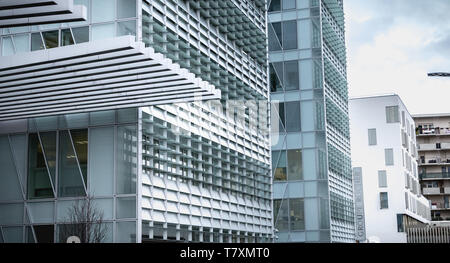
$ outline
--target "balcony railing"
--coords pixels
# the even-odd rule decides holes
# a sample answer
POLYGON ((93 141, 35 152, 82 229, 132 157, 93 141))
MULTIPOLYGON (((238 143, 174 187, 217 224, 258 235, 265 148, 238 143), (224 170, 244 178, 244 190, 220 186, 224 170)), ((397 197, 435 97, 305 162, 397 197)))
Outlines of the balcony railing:
POLYGON ((421 180, 432 179, 450 179, 450 173, 444 173, 440 172, 442 173, 423 173, 419 175, 421 180))
POLYGON ((433 187, 431 188, 423 188, 423 194, 426 195, 431 195, 440 194, 444 192, 444 189, 443 188, 433 187))
POLYGON ((448 203, 444 203, 440 202, 438 203, 434 203, 431 205, 431 209, 433 210, 437 210, 450 209, 450 204, 448 203))
POLYGON ((434 165, 443 165, 450 164, 450 159, 446 159, 436 158, 435 159, 419 160, 419 165, 429 165, 427 164, 434 165))
POLYGON ((437 127, 435 128, 430 129, 426 129, 420 130, 422 129, 417 129, 416 134, 420 136, 433 135, 450 135, 450 129, 449 127, 445 128, 437 127))
POLYGON ((419 144, 418 146, 418 150, 421 151, 439 150, 449 150, 450 148, 450 143, 434 143, 432 144, 419 144))

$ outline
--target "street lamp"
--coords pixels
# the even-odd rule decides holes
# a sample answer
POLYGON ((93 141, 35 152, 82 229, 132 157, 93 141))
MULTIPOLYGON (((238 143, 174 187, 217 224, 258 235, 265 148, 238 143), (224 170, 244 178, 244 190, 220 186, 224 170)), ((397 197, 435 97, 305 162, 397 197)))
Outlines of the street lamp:
POLYGON ((450 73, 442 72, 436 72, 434 73, 428 73, 428 76, 431 77, 450 77, 450 73))

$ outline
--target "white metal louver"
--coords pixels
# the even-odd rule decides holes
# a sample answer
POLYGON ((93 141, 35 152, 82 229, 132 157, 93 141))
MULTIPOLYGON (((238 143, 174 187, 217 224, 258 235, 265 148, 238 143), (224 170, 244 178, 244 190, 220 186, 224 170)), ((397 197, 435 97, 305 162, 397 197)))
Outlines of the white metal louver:
POLYGON ((187 69, 183 69, 169 59, 165 59, 162 54, 157 53, 151 48, 146 48, 144 44, 136 41, 134 36, 124 36, 108 40, 94 41, 81 44, 4 57, 0 61, 0 120, 8 120, 50 115, 133 107, 211 99, 220 99, 220 90, 192 74, 187 69))
POLYGON ((11 27, 25 26, 42 24, 57 23, 84 21, 87 19, 87 8, 81 5, 74 5, 73 0, 0 0, 0 28, 11 27))

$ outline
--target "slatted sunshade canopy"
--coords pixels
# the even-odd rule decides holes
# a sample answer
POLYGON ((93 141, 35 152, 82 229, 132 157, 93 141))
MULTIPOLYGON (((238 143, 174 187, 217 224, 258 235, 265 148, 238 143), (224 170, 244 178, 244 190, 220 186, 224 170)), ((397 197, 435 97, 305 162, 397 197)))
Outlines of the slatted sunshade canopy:
POLYGON ((433 73, 428 73, 428 76, 431 77, 450 77, 450 73, 442 72, 435 72, 433 73))
POLYGON ((162 54, 157 53, 151 48, 146 48, 142 42, 136 42, 134 36, 124 36, 106 40, 94 41, 81 44, 2 57, 0 61, 0 120, 7 120, 72 113, 147 106, 172 103, 212 99, 220 99, 220 90, 192 74, 187 69, 183 69, 169 59, 165 59, 162 54))
POLYGON ((25 26, 42 24, 59 23, 83 21, 87 20, 87 8, 81 5, 74 5, 73 0, 0 0, 0 28, 11 27, 25 26))

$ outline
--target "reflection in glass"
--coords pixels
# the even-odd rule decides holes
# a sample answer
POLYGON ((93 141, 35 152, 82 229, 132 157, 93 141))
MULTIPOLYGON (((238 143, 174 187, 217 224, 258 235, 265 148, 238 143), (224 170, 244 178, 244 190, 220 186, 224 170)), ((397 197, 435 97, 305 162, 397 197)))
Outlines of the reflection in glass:
POLYGON ((92 23, 113 21, 115 18, 115 5, 110 2, 112 1, 108 0, 94 0, 90 3, 92 3, 92 23))
POLYGON ((136 197, 124 197, 120 198, 117 198, 116 205, 117 205, 116 210, 116 218, 120 219, 129 218, 136 218, 136 197))
POLYGON ((25 34, 23 35, 18 35, 14 36, 14 42, 16 50, 16 54, 17 53, 29 52, 30 50, 29 39, 30 41, 29 34, 25 34))
POLYGON ((286 130, 289 132, 297 132, 301 130, 300 106, 300 101, 296 101, 294 102, 287 102, 285 103, 286 111, 286 130))
POLYGON ((87 178, 87 169, 88 147, 88 132, 87 128, 82 130, 71 130, 71 134, 78 161, 80 166, 85 184, 86 186, 87 178))
POLYGON ((272 166, 274 170, 274 181, 285 181, 287 180, 286 163, 286 151, 274 151, 272 156, 273 156, 272 162, 273 162, 272 166))
POLYGON ((118 12, 118 18, 127 18, 136 17, 136 1, 134 0, 117 0, 118 12))
POLYGON ((14 46, 11 37, 4 37, 2 40, 2 56, 7 56, 14 55, 14 46))
POLYGON ((289 199, 289 207, 290 225, 291 231, 294 230, 303 230, 305 229, 304 210, 304 203, 303 199, 297 198, 293 199, 289 199))
POLYGON ((40 33, 32 33, 31 36, 31 51, 41 50, 45 48, 44 47, 40 33))
POLYGON ((80 27, 78 28, 72 28, 73 35, 75 39, 76 43, 77 44, 84 43, 89 41, 89 27, 80 27))
POLYGON ((270 0, 270 5, 268 11, 268 12, 281 11, 281 0, 272 0, 271 2, 270 0))
POLYGON ((0 175, 0 201, 13 200, 18 200, 22 199, 21 191, 19 182, 13 159, 13 155, 11 153, 11 148, 9 143, 8 136, 0 136, 0 166, 1 170, 0 175))
POLYGON ((284 86, 286 91, 293 90, 298 90, 299 88, 299 72, 298 61, 288 61, 284 63, 284 67, 285 71, 284 70, 285 75, 284 82, 284 86))
POLYGON ((59 31, 55 30, 57 31, 54 31, 42 32, 42 34, 45 44, 46 49, 55 48, 59 46, 59 31))
POLYGON ((294 19, 294 21, 284 21, 283 24, 283 35, 282 46, 284 50, 292 49, 296 49, 297 47, 297 23, 294 19))
POLYGON ((270 76, 270 84, 271 92, 276 92, 283 91, 282 82, 283 84, 283 64, 280 62, 276 62, 278 63, 271 63, 269 64, 270 76))
POLYGON ((122 36, 131 35, 135 36, 136 34, 136 22, 134 19, 133 21, 119 22, 117 25, 117 36, 122 36))
POLYGON ((136 126, 124 126, 118 127, 117 134, 117 157, 116 161, 117 165, 117 190, 116 188, 118 194, 129 194, 136 193, 137 160, 137 141, 136 126))
MULTIPOLYGON (((100 196, 112 196, 114 189, 113 185, 114 175, 114 127, 102 127, 100 128, 91 128, 90 133, 90 140, 89 144, 90 149, 89 156, 89 190, 91 195, 100 196)), ((91 122, 92 120, 92 113, 91 115, 91 122)))
POLYGON ((60 148, 59 161, 59 175, 58 180, 59 188, 58 196, 61 197, 82 196, 86 195, 82 180, 82 177, 80 173, 80 169, 78 165, 76 157, 68 131, 60 131, 59 150, 60 148))
POLYGON ((62 46, 66 46, 75 44, 73 39, 72 34, 70 29, 63 29, 65 30, 61 30, 61 44, 62 46))
POLYGON ((52 182, 55 182, 55 178, 56 174, 55 170, 56 168, 56 132, 44 132, 39 134, 41 139, 44 150, 44 152, 46 159, 51 178, 52 178, 52 182))
POLYGON ((275 228, 279 231, 287 231, 289 227, 288 224, 288 204, 287 199, 277 199, 273 201, 273 210, 274 216, 275 228))
POLYGON ((115 36, 115 27, 114 23, 109 23, 111 24, 105 24, 93 25, 92 28, 92 40, 99 40, 104 39, 111 38, 115 36))
POLYGON ((43 151, 37 134, 29 134, 29 147, 28 168, 29 166, 28 175, 28 198, 53 198, 54 196, 53 191, 48 172, 43 151))
POLYGON ((288 170, 289 180, 303 180, 302 170, 302 155, 301 150, 288 150, 287 154, 288 158, 288 170))

